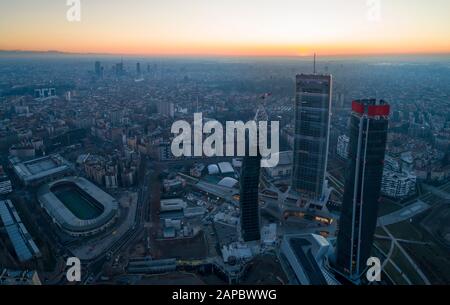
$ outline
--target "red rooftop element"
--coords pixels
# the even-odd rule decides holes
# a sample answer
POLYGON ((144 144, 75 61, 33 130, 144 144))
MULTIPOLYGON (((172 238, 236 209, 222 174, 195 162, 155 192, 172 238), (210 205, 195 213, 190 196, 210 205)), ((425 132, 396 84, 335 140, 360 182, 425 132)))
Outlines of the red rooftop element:
POLYGON ((352 109, 353 111, 358 113, 360 114, 364 114, 364 105, 356 101, 353 101, 352 104, 352 109))
POLYGON ((352 111, 361 114, 367 113, 369 117, 370 116, 389 116, 390 112, 390 105, 386 104, 384 105, 368 105, 366 110, 366 108, 364 104, 357 101, 353 101, 352 104, 352 111))
POLYGON ((369 106, 368 109, 368 115, 371 116, 389 116, 390 112, 390 105, 379 105, 375 106, 369 106))

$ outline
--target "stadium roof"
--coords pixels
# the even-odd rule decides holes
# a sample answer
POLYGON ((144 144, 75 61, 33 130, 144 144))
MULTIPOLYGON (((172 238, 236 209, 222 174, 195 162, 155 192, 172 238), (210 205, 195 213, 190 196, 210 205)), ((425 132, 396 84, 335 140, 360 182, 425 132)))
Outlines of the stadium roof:
POLYGON ((84 178, 78 177, 68 177, 45 185, 38 191, 38 198, 40 202, 51 216, 64 228, 73 232, 82 232, 95 229, 106 223, 116 215, 118 210, 118 204, 117 200, 84 178), (72 183, 85 192, 103 206, 104 210, 98 218, 83 220, 78 218, 61 202, 51 190, 52 187, 65 183, 72 183))
POLYGON ((226 162, 219 162, 218 165, 222 174, 233 173, 234 173, 234 170, 231 164, 232 163, 226 162))
POLYGON ((221 198, 233 203, 238 204, 238 200, 237 202, 233 197, 234 195, 239 194, 239 190, 234 188, 230 188, 210 183, 204 181, 200 181, 194 185, 194 187, 202 191, 207 193, 221 198))
POLYGON ((219 169, 217 165, 215 164, 212 164, 208 165, 208 172, 210 175, 219 174, 219 169))
POLYGON ((70 170, 70 163, 63 158, 57 154, 47 156, 23 162, 16 160, 10 159, 13 163, 13 167, 15 172, 20 179, 26 184, 31 183, 34 181, 53 175, 70 170))
POLYGON ((219 186, 223 186, 225 187, 232 188, 239 182, 235 179, 230 177, 224 177, 218 184, 219 186))

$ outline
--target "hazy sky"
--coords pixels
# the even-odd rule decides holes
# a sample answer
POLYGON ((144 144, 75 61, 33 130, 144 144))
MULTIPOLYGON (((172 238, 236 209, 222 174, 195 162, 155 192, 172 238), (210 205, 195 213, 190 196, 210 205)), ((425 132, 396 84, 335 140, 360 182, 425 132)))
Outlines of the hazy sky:
POLYGON ((370 8, 367 3, 375 0, 204 0, 81 0, 81 22, 68 22, 66 18, 68 7, 65 0, 0 0, 0 50, 55 50, 77 52, 94 52, 128 54, 203 55, 307 55, 314 51, 324 54, 423 53, 450 53, 450 0, 380 0, 380 21, 372 21, 368 17, 370 8))

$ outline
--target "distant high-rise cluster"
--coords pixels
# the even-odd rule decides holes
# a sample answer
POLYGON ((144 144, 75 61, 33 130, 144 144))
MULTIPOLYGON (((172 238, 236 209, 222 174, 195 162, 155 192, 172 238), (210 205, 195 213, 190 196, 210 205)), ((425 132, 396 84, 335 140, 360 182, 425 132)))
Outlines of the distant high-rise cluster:
POLYGON ((172 118, 174 117, 175 110, 174 107, 174 103, 165 101, 158 101, 157 104, 157 109, 158 113, 164 116, 172 118))
POLYGON ((115 68, 114 66, 116 76, 123 76, 125 73, 123 61, 119 62, 121 63, 116 63, 115 68))
POLYGON ((139 62, 137 63, 136 64, 136 72, 139 77, 141 74, 141 67, 139 62))
POLYGON ((103 78, 104 71, 104 67, 102 66, 100 61, 96 61, 95 64, 95 74, 97 78, 103 78))

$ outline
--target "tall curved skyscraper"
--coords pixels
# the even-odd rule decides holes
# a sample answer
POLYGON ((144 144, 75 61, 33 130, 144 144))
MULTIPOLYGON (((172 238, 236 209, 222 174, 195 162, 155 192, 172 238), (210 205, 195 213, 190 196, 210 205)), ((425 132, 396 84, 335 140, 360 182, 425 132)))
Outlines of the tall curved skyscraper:
POLYGON ((349 157, 347 169, 342 208, 337 243, 337 254, 336 259, 337 269, 351 280, 357 282, 366 268, 367 260, 370 256, 377 221, 378 209, 387 140, 388 118, 390 111, 390 107, 384 100, 366 99, 366 100, 353 101, 350 130, 349 157))
MULTIPOLYGON (((253 241, 260 240, 260 222, 259 199, 259 188, 261 164, 261 156, 258 149, 257 156, 250 156, 249 149, 250 141, 246 140, 246 155, 243 159, 240 180, 240 187, 241 233, 242 239, 245 241, 253 241)), ((257 110, 254 121, 258 124, 259 121, 268 121, 268 116, 263 105, 261 103, 257 110)))

